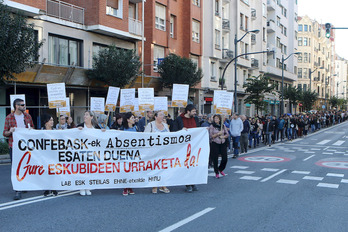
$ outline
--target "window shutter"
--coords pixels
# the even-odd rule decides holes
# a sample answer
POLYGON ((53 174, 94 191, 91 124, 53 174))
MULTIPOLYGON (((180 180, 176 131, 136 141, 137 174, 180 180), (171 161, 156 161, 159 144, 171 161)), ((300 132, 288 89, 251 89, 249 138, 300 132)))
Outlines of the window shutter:
POLYGON ((107 0, 107 6, 112 7, 110 8, 118 9, 118 0, 107 0))

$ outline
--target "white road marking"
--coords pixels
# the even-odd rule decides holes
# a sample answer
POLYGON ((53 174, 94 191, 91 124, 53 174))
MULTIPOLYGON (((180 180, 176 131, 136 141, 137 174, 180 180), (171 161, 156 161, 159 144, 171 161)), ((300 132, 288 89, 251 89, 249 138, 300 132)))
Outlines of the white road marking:
POLYGON ((344 174, 331 173, 327 173, 326 177, 327 176, 336 177, 344 177, 344 174))
POLYGON ((257 181, 261 179, 263 177, 249 176, 244 176, 239 179, 248 180, 253 180, 257 181))
POLYGON ((325 183, 320 183, 316 186, 319 187, 334 188, 338 188, 339 186, 339 184, 335 184, 325 183))
POLYGON ((343 140, 339 140, 332 145, 334 146, 338 146, 342 145, 345 141, 343 140))
POLYGON ((248 166, 231 166, 231 168, 238 169, 246 169, 250 167, 248 166))
POLYGON ((284 151, 287 152, 296 152, 292 150, 287 150, 289 151, 284 151))
POLYGON ((321 154, 328 155, 333 155, 333 153, 324 152, 321 154))
POLYGON ((309 154, 313 154, 316 153, 311 151, 307 151, 303 153, 309 154))
POLYGON ((314 150, 318 151, 322 149, 312 148, 309 150, 314 150))
POLYGON ((273 178, 278 175, 279 175, 287 170, 288 169, 284 169, 268 177, 263 179, 262 181, 261 179, 261 182, 265 182, 273 178))
POLYGON ((306 161, 315 156, 316 155, 312 155, 306 158, 302 160, 305 161, 306 161))
POLYGON ((320 145, 323 145, 331 141, 332 140, 324 140, 318 143, 316 144, 320 145))
POLYGON ((322 150, 326 150, 330 147, 327 147, 322 150))
POLYGON ((62 192, 59 192, 59 194, 58 196, 50 197, 39 196, 25 199, 17 201, 7 202, 9 203, 4 203, 0 205, 0 211, 3 210, 12 208, 25 205, 43 201, 55 199, 61 197, 72 195, 79 193, 79 191, 66 191, 62 192))
POLYGON ((174 230, 196 219, 211 211, 215 209, 216 208, 211 208, 209 207, 191 216, 176 223, 158 232, 169 232, 174 230))
POLYGON ((275 172, 279 170, 279 169, 268 168, 264 168, 260 170, 265 171, 275 172))
POLYGON ((236 171, 235 173, 240 174, 252 174, 256 172, 254 171, 248 171, 238 170, 240 171, 236 171))
POLYGON ((293 180, 281 179, 277 181, 277 183, 290 184, 296 184, 300 181, 293 180))
POLYGON ((332 152, 336 152, 338 150, 327 149, 327 151, 332 152))
POLYGON ((343 179, 342 178, 341 183, 348 183, 348 179, 343 179))
POLYGON ((293 174, 303 174, 307 175, 311 173, 308 171, 292 171, 293 174))
POLYGON ((267 149, 267 151, 275 151, 277 149, 267 149))
POLYGON ((315 180, 320 181, 324 179, 323 177, 308 176, 303 177, 304 180, 315 180))
POLYGON ((335 153, 340 154, 344 154, 346 152, 340 152, 336 151, 335 153))

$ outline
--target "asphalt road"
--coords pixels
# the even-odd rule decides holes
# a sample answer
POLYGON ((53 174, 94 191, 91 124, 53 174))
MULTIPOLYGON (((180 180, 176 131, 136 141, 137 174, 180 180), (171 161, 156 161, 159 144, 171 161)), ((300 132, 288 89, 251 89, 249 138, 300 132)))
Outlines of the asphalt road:
POLYGON ((210 169, 208 184, 199 186, 199 192, 185 193, 183 187, 169 187, 171 194, 151 194, 151 189, 135 189, 136 195, 122 196, 122 190, 94 190, 92 196, 81 197, 76 191, 62 192, 56 197, 42 197, 42 191, 25 193, 20 201, 12 201, 13 193, 10 181, 10 165, 0 165, 0 231, 107 231, 177 231, 240 231, 244 232, 273 231, 295 231, 316 232, 327 231, 344 232, 348 231, 348 122, 317 132, 305 138, 252 150, 238 159, 229 158, 226 170, 228 176, 218 179, 214 179, 214 173, 210 169))

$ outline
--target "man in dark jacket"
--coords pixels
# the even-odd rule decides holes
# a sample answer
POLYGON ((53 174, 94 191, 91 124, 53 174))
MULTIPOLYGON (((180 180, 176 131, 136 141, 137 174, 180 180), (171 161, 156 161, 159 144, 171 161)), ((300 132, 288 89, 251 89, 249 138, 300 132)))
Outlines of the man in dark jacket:
POLYGON ((273 117, 269 116, 265 125, 264 124, 264 129, 267 141, 265 144, 267 145, 268 142, 269 146, 271 146, 271 139, 273 134, 274 136, 275 124, 273 120, 272 122, 272 118, 273 117))
MULTIPOLYGON (((174 130, 172 131, 178 131, 178 130, 194 128, 199 127, 200 123, 199 122, 198 117, 196 117, 196 113, 197 113, 195 106, 192 104, 188 104, 185 109, 185 111, 178 116, 174 122, 174 130)), ((192 193, 192 191, 198 191, 198 188, 194 185, 186 185, 186 191, 190 193, 192 193)))
POLYGON ((148 111, 146 112, 147 116, 147 120, 145 123, 145 117, 142 117, 139 121, 137 126, 138 126, 139 133, 140 132, 144 132, 145 128, 145 127, 148 123, 152 121, 153 117, 153 111, 148 111))

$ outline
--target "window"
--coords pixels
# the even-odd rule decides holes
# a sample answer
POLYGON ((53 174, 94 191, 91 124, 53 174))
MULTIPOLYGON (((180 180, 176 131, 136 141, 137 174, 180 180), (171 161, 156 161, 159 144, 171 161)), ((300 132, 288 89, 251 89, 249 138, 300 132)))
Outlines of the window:
POLYGON ((298 46, 302 46, 302 37, 298 37, 298 46))
POLYGON ((302 78, 302 68, 298 68, 298 78, 302 78))
POLYGON ((247 77, 248 79, 247 75, 247 71, 245 70, 243 70, 243 83, 246 83, 247 81, 247 77))
POLYGON ((249 17, 245 16, 245 31, 248 31, 248 18, 249 17))
POLYGON ((311 32, 311 25, 309 25, 309 32, 311 32))
POLYGON ((284 35, 287 36, 287 29, 288 28, 284 27, 284 35))
POLYGON ((303 68, 303 78, 308 78, 308 69, 307 68, 303 68))
POLYGON ((61 65, 74 65, 83 67, 82 66, 82 41, 73 39, 72 38, 62 37, 54 35, 49 35, 49 49, 48 62, 52 64, 61 65))
POLYGON ((262 8, 262 13, 263 17, 267 17, 267 14, 266 5, 267 4, 263 3, 262 8))
POLYGON ((123 0, 107 0, 106 14, 109 15, 111 15, 119 18, 123 18, 123 0))
POLYGON ((160 4, 156 3, 155 22, 155 27, 160 30, 166 31, 166 7, 160 4))
POLYGON ((193 20, 192 23, 192 40, 195 42, 200 43, 200 22, 196 20, 193 20))
POLYGON ((190 56, 192 61, 196 66, 196 72, 198 70, 199 66, 199 57, 194 55, 192 55, 190 56))
POLYGON ((263 28, 262 34, 263 32, 262 36, 263 34, 263 41, 266 42, 266 30, 264 26, 263 28))
POLYGON ((278 68, 282 68, 281 63, 279 58, 277 58, 276 61, 276 67, 278 68))
POLYGON ((287 52, 287 46, 283 45, 285 46, 283 46, 284 50, 283 52, 286 56, 287 52))
POLYGON ((302 85, 300 84, 298 84, 298 90, 302 90, 302 85))
POLYGON ((171 38, 175 38, 175 25, 176 17, 173 15, 171 15, 170 20, 170 36, 171 38))
POLYGON ((298 56, 298 63, 302 63, 302 53, 299 53, 298 56))
POLYGON ((306 91, 307 89, 307 84, 303 84, 303 91, 306 91))
POLYGON ((277 25, 279 28, 280 24, 280 17, 277 16, 277 25))
POLYGON ((304 31, 307 32, 308 30, 308 25, 304 25, 304 31))
POLYGON ((243 30, 244 30, 243 21, 244 23, 244 16, 241 12, 240 17, 240 29, 243 30))
POLYGON ((219 30, 215 30, 215 49, 219 49, 221 48, 221 44, 220 37, 221 39, 221 34, 219 30))
POLYGON ((218 16, 220 15, 219 6, 219 0, 215 0, 215 15, 218 16))
POLYGON ((304 63, 308 63, 308 53, 304 53, 304 57, 303 61, 304 63))
POLYGON ((311 53, 308 53, 308 63, 311 63, 311 53))
POLYGON ((212 80, 216 80, 216 71, 215 62, 211 61, 210 64, 211 78, 212 80))
MULTIPOLYGON (((248 46, 249 46, 246 42, 245 44, 245 53, 248 53, 248 46)), ((245 54, 245 59, 249 59, 247 54, 246 56, 245 54)))
POLYGON ((309 37, 308 39, 308 46, 310 46, 310 41, 311 41, 309 37))
POLYGON ((308 38, 307 37, 303 37, 303 46, 308 46, 308 38))
POLYGON ((164 47, 158 46, 159 45, 154 45, 154 71, 157 72, 158 59, 163 59, 165 55, 165 51, 164 47))
POLYGON ((98 56, 99 52, 104 49, 108 48, 108 45, 99 44, 95 43, 93 43, 93 47, 92 52, 93 57, 98 56))
POLYGON ((295 31, 295 40, 299 39, 298 38, 298 33, 299 32, 295 31))
POLYGON ((287 9, 284 8, 284 15, 287 19, 287 9))
POLYGON ((277 38, 277 42, 276 43, 278 44, 276 44, 278 48, 281 48, 280 38, 278 36, 277 38))
POLYGON ((298 31, 302 31, 303 30, 303 26, 304 25, 300 24, 298 26, 298 31))
POLYGON ((195 5, 199 7, 200 7, 200 0, 192 0, 193 5, 195 5))

